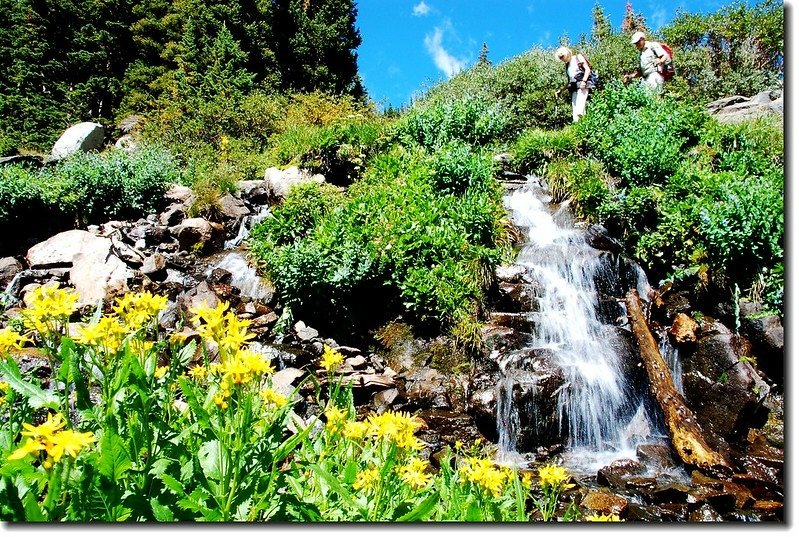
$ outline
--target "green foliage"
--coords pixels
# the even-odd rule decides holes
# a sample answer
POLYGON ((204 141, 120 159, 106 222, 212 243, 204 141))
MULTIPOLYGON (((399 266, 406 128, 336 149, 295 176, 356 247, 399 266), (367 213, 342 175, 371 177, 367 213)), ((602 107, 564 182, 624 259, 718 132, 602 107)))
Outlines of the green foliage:
POLYGON ((397 122, 394 135, 395 139, 407 145, 417 144, 429 149, 437 149, 454 140, 475 144, 485 144, 493 140, 505 130, 505 118, 501 107, 484 96, 466 96, 461 99, 450 101, 439 98, 417 104, 401 119, 397 122))
POLYGON ((544 130, 536 128, 524 131, 516 140, 512 149, 514 157, 514 163, 520 173, 543 173, 548 162, 558 159, 565 158, 578 152, 578 142, 574 131, 570 125, 560 130, 544 130))
POLYGON ((470 314, 481 300, 492 267, 498 263, 505 244, 501 192, 492 179, 490 155, 469 152, 462 146, 453 145, 432 154, 399 148, 376 155, 362 179, 351 186, 342 205, 332 210, 292 193, 288 209, 265 221, 255 231, 251 244, 292 309, 316 323, 331 324, 339 328, 357 323, 375 326, 406 309, 410 318, 423 325, 448 327, 464 311, 470 314), (467 164, 464 169, 454 155, 461 155, 467 164), (313 230, 305 226, 311 220, 315 220, 313 230), (310 212, 313 218, 300 216, 310 212), (279 241, 295 241, 282 245, 279 241))
POLYGON ((614 190, 610 177, 599 162, 593 159, 581 159, 574 157, 569 157, 549 163, 545 175, 546 180, 555 201, 561 201, 567 198, 572 198, 573 208, 577 216, 584 217, 597 213, 610 198, 614 190))
POLYGON ((36 171, 17 165, 0 167, 0 229, 8 231, 23 226, 32 233, 44 231, 58 231, 76 221, 83 223, 100 223, 112 218, 131 218, 140 217, 157 210, 163 201, 163 194, 169 186, 182 180, 182 173, 175 159, 165 150, 154 147, 145 147, 135 152, 112 151, 106 154, 77 154, 51 167, 36 171))
POLYGON ((624 179, 624 185, 645 185, 664 181, 677 170, 684 147, 690 142, 707 119, 706 115, 698 110, 667 97, 656 97, 638 85, 625 87, 618 83, 611 83, 607 89, 597 96, 583 119, 575 125, 575 129, 584 147, 589 148, 607 167, 609 172, 624 179))
POLYGON ((674 21, 661 29, 666 41, 675 51, 675 63, 682 82, 678 90, 683 97, 703 103, 723 96, 734 95, 751 95, 780 85, 784 74, 784 18, 783 3, 772 0, 764 0, 751 7, 742 2, 736 2, 709 14, 678 13, 674 21))

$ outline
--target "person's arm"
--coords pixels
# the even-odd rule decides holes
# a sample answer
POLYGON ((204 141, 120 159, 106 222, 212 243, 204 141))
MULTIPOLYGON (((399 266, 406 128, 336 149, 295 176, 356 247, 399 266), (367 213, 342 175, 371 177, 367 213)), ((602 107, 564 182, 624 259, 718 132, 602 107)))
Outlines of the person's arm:
POLYGON ((584 56, 579 53, 576 58, 578 63, 581 63, 584 67, 584 74, 582 80, 578 82, 581 89, 587 87, 587 83, 591 73, 591 69, 590 65, 586 60, 584 56))

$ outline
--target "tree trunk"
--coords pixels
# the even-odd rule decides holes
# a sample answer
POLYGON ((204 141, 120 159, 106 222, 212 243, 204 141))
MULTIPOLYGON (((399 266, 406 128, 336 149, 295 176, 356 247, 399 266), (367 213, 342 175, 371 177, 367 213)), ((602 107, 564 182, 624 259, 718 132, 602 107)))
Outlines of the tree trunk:
POLYGON ((628 292, 626 298, 627 314, 650 380, 650 389, 663 411, 670 438, 675 451, 685 464, 711 471, 716 474, 729 475, 733 473, 731 466, 722 455, 712 449, 705 440, 701 429, 697 423, 693 413, 688 407, 685 400, 674 386, 669 369, 661 355, 657 344, 648 327, 643 314, 638 293, 633 289, 628 292))

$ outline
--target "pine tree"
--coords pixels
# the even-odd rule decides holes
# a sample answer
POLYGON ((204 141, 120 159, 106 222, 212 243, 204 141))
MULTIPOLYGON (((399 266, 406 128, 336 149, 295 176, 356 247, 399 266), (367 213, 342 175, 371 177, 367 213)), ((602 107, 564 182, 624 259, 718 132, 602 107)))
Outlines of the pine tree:
POLYGON ((481 49, 478 59, 477 66, 490 66, 492 63, 488 58, 489 49, 486 43, 484 42, 481 49))
POLYGON ((276 60, 280 71, 282 87, 286 90, 303 91, 307 92, 316 90, 336 94, 349 94, 359 98, 365 95, 357 69, 357 55, 355 50, 361 43, 360 33, 355 25, 357 9, 353 0, 271 0, 270 23, 274 35, 276 60))

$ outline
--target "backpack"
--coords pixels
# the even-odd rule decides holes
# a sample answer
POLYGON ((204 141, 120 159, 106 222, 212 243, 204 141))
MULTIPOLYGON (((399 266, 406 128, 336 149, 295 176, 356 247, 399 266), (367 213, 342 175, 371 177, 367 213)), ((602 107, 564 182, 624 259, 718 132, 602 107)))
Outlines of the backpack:
MULTIPOLYGON (((583 58, 585 63, 591 69, 591 73, 588 80, 593 84, 594 89, 598 89, 600 82, 598 78, 598 74, 594 68, 590 63, 585 55, 580 54, 583 58)), ((579 69, 578 74, 582 73, 581 80, 584 75, 585 69, 579 69)), ((583 62, 578 62, 578 69, 582 63, 583 62)), ((566 68, 568 72, 568 64, 566 68)))
POLYGON ((659 74, 663 77, 664 81, 668 81, 672 79, 675 73, 675 70, 673 62, 673 55, 672 50, 669 46, 664 43, 658 43, 665 52, 668 58, 663 64, 657 66, 657 70, 659 74))

